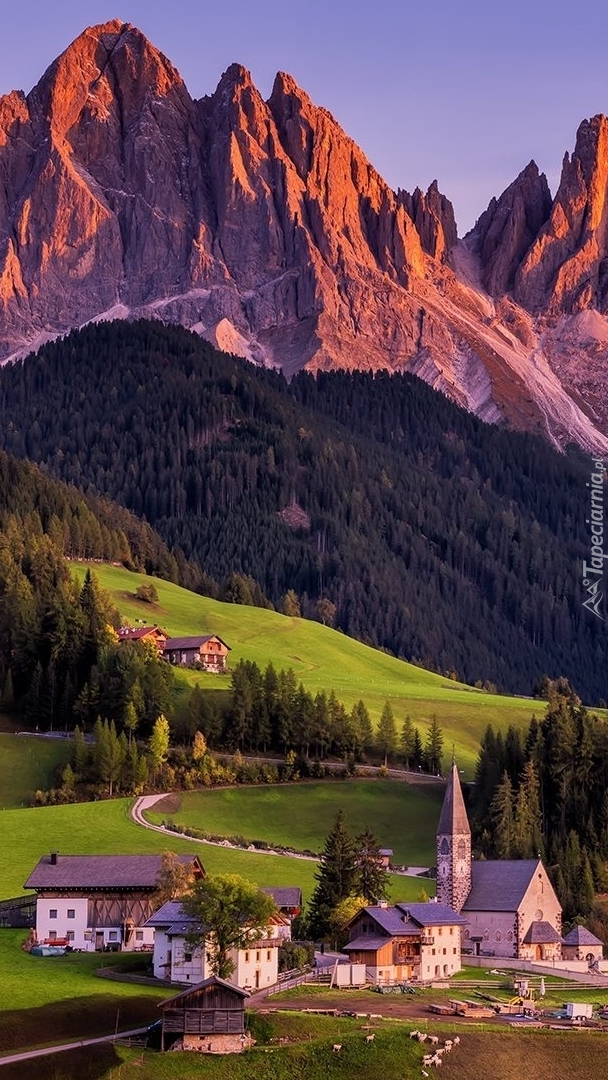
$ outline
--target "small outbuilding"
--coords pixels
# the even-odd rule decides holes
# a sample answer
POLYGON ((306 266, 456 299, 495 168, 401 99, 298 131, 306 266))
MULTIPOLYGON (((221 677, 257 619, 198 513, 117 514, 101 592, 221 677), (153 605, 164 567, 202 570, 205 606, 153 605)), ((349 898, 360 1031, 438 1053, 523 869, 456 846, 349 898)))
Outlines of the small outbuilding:
POLYGON ((159 1007, 162 1011, 161 1050, 176 1049, 216 1054, 239 1053, 252 1044, 253 1040, 245 1034, 245 1002, 250 993, 213 976, 160 1003, 159 1007))
POLYGON ((586 961, 592 964, 596 961, 603 960, 603 943, 584 926, 576 926, 562 939, 562 957, 567 960, 586 961))

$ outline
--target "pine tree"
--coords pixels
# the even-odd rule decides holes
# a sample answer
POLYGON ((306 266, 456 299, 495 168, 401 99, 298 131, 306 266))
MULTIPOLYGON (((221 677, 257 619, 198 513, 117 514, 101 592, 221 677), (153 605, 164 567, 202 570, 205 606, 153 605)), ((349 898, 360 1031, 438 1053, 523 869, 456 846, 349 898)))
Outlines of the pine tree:
POLYGON ((355 846, 357 854, 357 875, 358 879, 356 887, 359 894, 363 896, 367 904, 376 904, 381 900, 386 900, 389 894, 390 882, 388 871, 384 868, 377 839, 371 829, 368 827, 355 838, 355 846))
POLYGON ((414 758, 415 746, 415 739, 414 726, 408 713, 404 720, 401 733, 401 752, 404 761, 405 769, 409 771, 414 758))
POLYGON ((511 781, 507 772, 505 771, 501 782, 497 788, 490 806, 490 815, 494 829, 493 844, 496 856, 500 859, 507 859, 511 858, 513 842, 513 791, 511 781))
POLYGON ((436 714, 433 714, 427 737, 424 752, 426 767, 429 772, 437 775, 441 775, 442 767, 443 733, 438 723, 436 714))
POLYGON ((315 940, 322 939, 329 931, 332 912, 339 902, 356 891, 357 881, 357 863, 355 846, 346 828, 342 811, 340 810, 326 839, 319 867, 314 875, 317 882, 310 902, 309 913, 310 933, 315 940))
POLYGON ((389 756, 391 757, 396 753, 397 747, 397 733, 395 720, 392 708, 389 701, 386 701, 379 720, 376 736, 376 743, 379 753, 383 756, 385 768, 387 765, 389 756))

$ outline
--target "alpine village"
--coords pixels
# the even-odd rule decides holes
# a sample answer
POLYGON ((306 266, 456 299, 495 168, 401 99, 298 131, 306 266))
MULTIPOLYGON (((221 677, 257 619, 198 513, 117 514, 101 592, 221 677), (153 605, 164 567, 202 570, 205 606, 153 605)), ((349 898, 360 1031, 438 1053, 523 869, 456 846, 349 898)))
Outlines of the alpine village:
POLYGON ((438 189, 393 190, 334 118, 283 72, 265 100, 245 67, 230 65, 206 97, 193 98, 175 67, 135 25, 117 19, 84 29, 26 92, 0 97, 0 815, 5 856, 0 877, 0 1064, 6 1080, 117 1080, 208 1077, 229 1080, 430 1077, 440 1066, 445 1080, 604 1079, 608 1057, 608 663, 605 513, 608 434, 608 118, 583 119, 554 189, 532 161, 459 237, 452 203, 438 189))

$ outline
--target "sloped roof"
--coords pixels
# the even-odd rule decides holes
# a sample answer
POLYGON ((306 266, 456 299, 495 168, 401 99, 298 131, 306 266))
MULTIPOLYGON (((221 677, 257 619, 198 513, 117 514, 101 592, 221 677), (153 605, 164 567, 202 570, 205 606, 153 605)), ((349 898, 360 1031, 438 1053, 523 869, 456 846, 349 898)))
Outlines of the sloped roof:
POLYGON ((551 924, 546 921, 536 921, 531 923, 523 939, 523 944, 538 944, 557 943, 561 941, 560 935, 551 924))
POLYGON ((591 945, 595 946, 604 944, 600 940, 584 926, 575 926, 562 940, 564 945, 571 946, 580 945, 584 946, 591 945))
MULTIPOLYGON (((107 856, 57 855, 54 863, 50 854, 42 857, 25 883, 23 887, 37 890, 54 888, 88 890, 130 888, 146 888, 153 889, 157 886, 158 876, 162 868, 162 855, 114 855, 107 856)), ((199 861, 195 855, 180 855, 176 857, 179 863, 186 865, 199 861)))
MULTIPOLYGON (((387 936, 399 936, 419 934, 422 927, 433 925, 463 925, 468 921, 447 905, 431 901, 423 903, 415 903, 401 902, 393 906, 382 907, 374 905, 362 909, 387 936)), ((361 910, 347 925, 352 926, 361 915, 361 910)))
POLYGON ((275 903, 280 908, 302 908, 302 891, 300 887, 292 886, 283 886, 281 887, 262 887, 261 891, 267 895, 271 896, 275 903))
POLYGON ((455 762, 453 762, 448 779, 436 835, 470 835, 470 826, 464 802, 458 769, 455 762))
POLYGON ((471 866, 472 886, 462 911, 513 911, 517 910, 537 869, 543 864, 537 859, 532 860, 487 860, 473 861, 471 866))
POLYGON ((431 901, 415 903, 401 902, 396 905, 399 909, 422 927, 432 925, 463 925, 468 921, 448 905, 438 902, 431 901))
POLYGON ((205 635, 201 636, 195 636, 167 638, 163 650, 168 651, 176 649, 197 649, 211 640, 217 640, 221 642, 225 648, 231 651, 229 646, 217 635, 205 635))
POLYGON ((118 632, 119 641, 130 640, 140 640, 145 638, 152 634, 157 633, 166 638, 165 633, 156 625, 133 628, 131 627, 121 627, 118 632))
POLYGON ((376 951, 382 948, 388 944, 391 938, 386 937, 379 937, 371 935, 361 935, 348 943, 344 946, 342 951, 346 952, 353 951, 376 951))
POLYGON ((158 1003, 158 1007, 166 1005, 188 997, 194 993, 212 986, 217 986, 229 991, 241 997, 245 998, 250 996, 250 991, 244 990, 237 986, 215 976, 212 976, 202 981, 193 985, 176 995, 166 999, 158 1003))

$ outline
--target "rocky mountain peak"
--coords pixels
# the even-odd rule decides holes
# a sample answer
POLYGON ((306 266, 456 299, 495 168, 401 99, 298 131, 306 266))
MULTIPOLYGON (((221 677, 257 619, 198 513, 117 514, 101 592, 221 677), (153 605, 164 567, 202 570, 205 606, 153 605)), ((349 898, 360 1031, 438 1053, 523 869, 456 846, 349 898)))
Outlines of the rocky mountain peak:
POLYGON ((512 290, 517 272, 523 259, 549 217, 551 210, 551 196, 545 174, 539 173, 536 163, 532 160, 500 197, 492 199, 487 209, 478 220, 474 228, 468 236, 471 246, 480 256, 483 285, 492 296, 500 296, 512 290))
POLYGON ((517 273, 514 291, 516 299, 531 311, 547 310, 554 314, 571 314, 591 307, 605 313, 608 308, 608 120, 601 114, 579 125, 574 152, 564 158, 560 183, 547 221, 540 230, 517 273))
MULTIPOLYGON (((131 24, 116 20, 88 29, 54 62, 28 97, 15 91, 0 101, 0 360, 36 348, 40 342, 92 319, 146 315, 186 324, 226 349, 290 373, 307 364, 311 369, 338 367, 412 371, 484 418, 534 430, 548 429, 552 438, 608 451, 608 442, 568 393, 551 365, 572 374, 562 356, 581 357, 581 334, 600 333, 594 321, 575 327, 559 355, 537 316, 605 302, 608 275, 606 191, 608 164, 606 120, 597 116, 580 127, 575 154, 565 160, 561 186, 552 206, 546 183, 533 161, 481 217, 467 242, 458 242, 453 207, 434 181, 426 191, 394 192, 329 111, 316 105, 289 74, 278 72, 268 101, 264 101, 245 67, 234 63, 224 72, 214 93, 194 102, 174 66, 131 24)), ((600 379, 591 396, 602 416, 600 379)))

